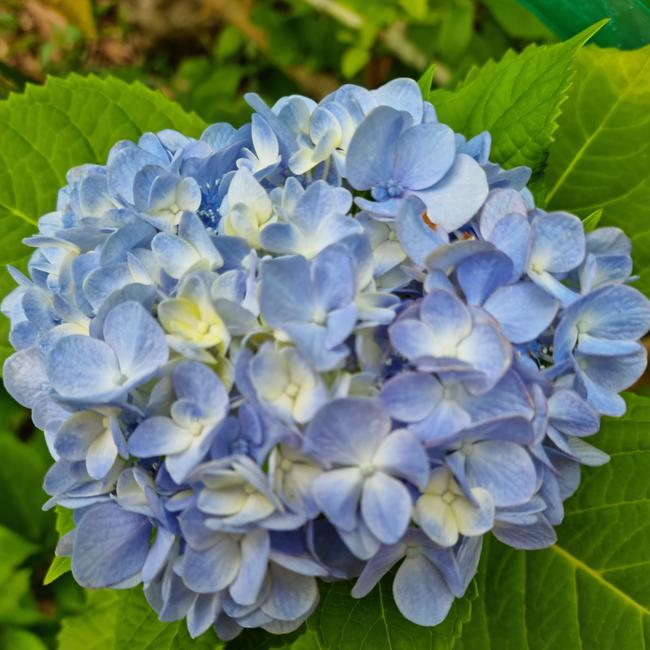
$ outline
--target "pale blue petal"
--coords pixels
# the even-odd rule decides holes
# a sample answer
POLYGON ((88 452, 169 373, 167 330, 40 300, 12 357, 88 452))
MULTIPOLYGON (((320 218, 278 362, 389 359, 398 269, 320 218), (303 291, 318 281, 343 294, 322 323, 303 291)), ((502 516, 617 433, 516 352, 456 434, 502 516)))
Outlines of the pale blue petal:
POLYGON ((448 234, 439 227, 434 229, 425 222, 424 217, 427 213, 425 204, 417 197, 412 195, 406 197, 400 202, 395 221, 396 230, 399 241, 404 250, 413 261, 420 266, 424 266, 426 257, 433 251, 444 244, 448 243, 448 234))
POLYGON ((453 232, 468 222, 480 208, 488 193, 488 186, 485 173, 473 159, 464 154, 458 154, 452 167, 442 180, 429 189, 418 192, 418 196, 423 200, 426 205, 430 220, 440 226, 447 232, 453 232))
POLYGON ((345 465, 360 465, 370 461, 381 442, 389 432, 391 425, 390 419, 378 402, 368 399, 349 398, 334 400, 321 409, 308 426, 305 436, 304 448, 305 452, 324 462, 345 465))
POLYGON ((349 531, 353 530, 357 526, 359 502, 363 485, 362 475, 359 469, 355 467, 333 470, 322 474, 315 478, 312 484, 312 495, 316 503, 330 521, 336 526, 349 531))
POLYGON ((366 524, 372 533, 382 542, 386 544, 392 544, 398 541, 406 531, 410 518, 413 504, 408 490, 402 482, 390 476, 383 471, 377 470, 364 482, 361 500, 361 513, 366 524))
POLYGON ((550 326, 554 319, 559 306, 558 302, 535 284, 528 282, 522 282, 513 285, 500 287, 486 300, 484 307, 499 323, 506 337, 513 343, 524 343, 535 339, 550 326))
POLYGON ((372 462, 374 466, 379 467, 388 474, 399 477, 412 483, 422 490, 426 487, 429 477, 429 460, 419 440, 409 431, 405 429, 400 429, 393 432, 381 443, 374 456, 372 462))
POLYGON ((182 578, 187 587, 198 593, 206 594, 218 592, 227 587, 235 580, 240 568, 240 550, 235 535, 222 534, 214 545, 204 550, 198 551, 187 546, 184 552, 181 565, 182 578))
POLYGON ((413 190, 422 190, 430 187, 439 181, 447 172, 453 164, 456 151, 453 132, 448 126, 437 123, 428 123, 414 126, 407 129, 399 138, 395 152, 394 171, 394 179, 404 187, 413 190))
POLYGON ((453 601, 454 597, 438 569, 423 554, 417 554, 406 558, 397 571, 393 583, 393 594, 397 607, 405 618, 419 625, 428 626, 436 625, 445 619, 453 601))
POLYGON ((266 575, 269 558, 270 544, 268 532, 262 529, 258 529, 247 532, 241 542, 241 560, 240 567, 237 577, 230 587, 229 592, 234 601, 241 605, 252 605, 257 599, 266 575))
POLYGON ((418 85, 413 79, 407 78, 398 78, 390 81, 374 90, 370 93, 373 99, 381 106, 389 106, 399 111, 404 111, 410 114, 415 124, 417 124, 422 120, 424 105, 421 92, 418 85))
POLYGON ((272 562, 270 566, 271 589, 268 597, 262 604, 261 608, 263 612, 275 619, 282 621, 291 621, 306 615, 315 605, 319 596, 317 584, 313 577, 299 575, 272 562))
POLYGON ((536 272, 565 273, 575 268, 583 261, 585 254, 585 238, 582 223, 576 216, 563 212, 553 212, 546 214, 542 214, 535 217, 532 223, 532 247, 529 258, 529 266, 536 272))
POLYGON ((513 270, 513 265, 507 255, 495 250, 491 251, 480 252, 462 261, 457 267, 457 279, 468 303, 472 305, 481 305, 496 289, 510 280, 513 270))
POLYGON ((308 262, 304 257, 298 256, 279 258, 263 262, 261 269, 260 296, 260 306, 262 314, 269 324, 275 327, 279 327, 288 322, 310 320, 314 309, 314 296, 310 281, 310 267, 308 262))
POLYGON ((380 106, 372 111, 358 127, 349 145, 346 158, 346 175, 349 182, 355 189, 362 190, 380 186, 392 180, 393 167, 397 140, 409 121, 408 116, 392 108, 380 106))
POLYGON ((131 379, 139 378, 143 379, 148 378, 167 362, 169 353, 165 335, 161 327, 154 319, 138 302, 125 302, 112 309, 106 317, 103 328, 104 338, 114 351, 118 359, 121 373, 131 379))
POLYGON ((467 476, 471 485, 484 488, 490 492, 497 507, 505 507, 524 503, 532 497, 536 488, 536 471, 530 456, 523 447, 512 442, 492 440, 475 443, 467 453, 467 476))
POLYGON ((49 353, 47 361, 47 371, 52 387, 61 397, 71 399, 100 399, 118 389, 121 372, 115 354, 106 343, 81 335, 72 335, 59 340, 49 353))
POLYGON ((131 435, 128 440, 128 446, 130 453, 137 457, 148 458, 181 452, 189 446, 193 439, 192 433, 179 427, 169 418, 158 416, 154 416, 142 422, 131 435))
POLYGON ((406 372, 396 376, 388 381, 383 387, 380 394, 380 398, 383 405, 392 417, 403 422, 417 422, 426 418, 436 407, 442 396, 442 387, 436 378, 431 375, 412 372, 406 372))
POLYGON ((148 518, 125 510, 116 504, 108 502, 94 506, 86 511, 77 524, 73 550, 72 571, 77 582, 87 588, 103 588, 112 586, 124 581, 139 573, 143 567, 149 548, 149 540, 152 528, 148 518))

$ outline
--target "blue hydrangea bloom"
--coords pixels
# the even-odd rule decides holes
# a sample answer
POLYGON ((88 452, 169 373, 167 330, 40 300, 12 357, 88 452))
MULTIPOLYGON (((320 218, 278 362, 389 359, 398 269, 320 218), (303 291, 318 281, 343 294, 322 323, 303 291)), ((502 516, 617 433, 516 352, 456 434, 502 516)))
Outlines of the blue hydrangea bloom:
POLYGON ((213 124, 197 140, 169 130, 114 145, 105 165, 84 165, 70 170, 53 211, 41 217, 26 274, 10 268, 17 287, 1 302, 15 352, 4 364, 4 385, 43 431, 54 462, 44 480, 48 508, 58 505, 75 510, 75 528, 61 539, 56 553, 71 557, 74 579, 87 588, 129 588, 139 584, 161 621, 185 620, 193 638, 212 627, 224 641, 257 626, 277 635, 297 629, 318 606, 318 580, 357 579, 351 595, 361 598, 394 567, 394 602, 405 617, 422 626, 439 624, 476 573, 484 534, 517 548, 532 549, 553 545, 566 501, 579 486, 581 465, 602 465, 609 457, 588 443, 604 415, 621 416, 626 406, 619 393, 637 380, 647 365, 642 339, 650 327, 650 302, 632 286, 631 241, 616 227, 586 233, 577 216, 536 208, 526 167, 505 170, 490 160, 491 135, 482 132, 469 140, 441 123, 413 80, 397 79, 373 91, 347 84, 318 102, 295 94, 269 106, 255 94, 246 96, 255 113, 243 128, 213 124))

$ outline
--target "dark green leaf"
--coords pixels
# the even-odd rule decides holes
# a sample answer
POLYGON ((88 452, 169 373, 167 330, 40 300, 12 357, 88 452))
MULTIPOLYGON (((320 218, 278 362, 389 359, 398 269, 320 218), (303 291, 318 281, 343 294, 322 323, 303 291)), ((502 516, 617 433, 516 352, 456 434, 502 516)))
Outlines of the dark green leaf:
POLYGON ((646 0, 570 0, 519 0, 521 4, 537 15, 546 25, 562 38, 569 38, 597 20, 611 17, 610 23, 595 37, 595 42, 602 46, 614 46, 625 49, 635 49, 650 42, 650 7, 646 0))
POLYGON ((433 628, 422 627, 405 620, 394 603, 391 585, 393 576, 388 576, 365 598, 357 600, 350 596, 351 583, 334 583, 322 589, 322 600, 319 610, 320 630, 324 648, 342 650, 450 650, 461 632, 463 626, 470 616, 472 600, 476 595, 475 586, 471 584, 465 597, 456 601, 444 622, 433 628))
POLYGON ((483 650, 487 648, 515 650, 595 650, 642 649, 647 648, 650 630, 650 489, 650 399, 628 394, 628 414, 619 420, 607 419, 593 442, 611 456, 610 463, 598 468, 584 468, 580 490, 566 503, 566 518, 558 531, 558 544, 544 551, 515 551, 491 539, 485 546, 478 577, 479 596, 473 603, 471 621, 465 625, 456 650, 483 650))

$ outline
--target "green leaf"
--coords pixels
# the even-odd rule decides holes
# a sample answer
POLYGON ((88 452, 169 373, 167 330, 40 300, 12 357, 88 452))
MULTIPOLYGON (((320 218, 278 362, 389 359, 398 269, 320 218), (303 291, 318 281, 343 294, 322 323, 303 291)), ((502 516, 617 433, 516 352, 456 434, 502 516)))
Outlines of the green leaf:
POLYGON ((433 628, 422 627, 409 622, 401 615, 394 602, 392 592, 392 575, 388 575, 366 598, 355 600, 350 595, 351 583, 334 583, 322 586, 322 600, 319 610, 319 626, 324 648, 342 650, 451 650, 465 622, 469 619, 473 599, 476 595, 474 584, 470 586, 465 597, 456 601, 444 622, 433 628))
POLYGON ((9 627, 0 631, 0 647, 9 650, 47 650, 47 645, 34 634, 26 630, 17 628, 9 627))
POLYGON ((141 587, 125 591, 105 590, 88 592, 88 603, 85 609, 77 615, 63 619, 61 630, 57 638, 59 650, 216 650, 222 646, 212 629, 197 639, 192 640, 186 630, 185 621, 170 623, 161 623, 145 599, 141 587))
POLYGON ((565 520, 558 530, 558 544, 544 551, 515 551, 492 539, 486 544, 478 573, 479 597, 472 603, 472 619, 463 627, 463 635, 454 650, 483 650, 487 648, 515 650, 609 650, 647 648, 650 635, 650 484, 647 479, 650 472, 650 399, 627 394, 628 414, 619 420, 604 419, 601 433, 594 438, 594 443, 612 456, 610 463, 598 468, 583 468, 581 487, 567 502, 565 520))
POLYGON ((46 497, 41 486, 47 468, 45 463, 36 451, 11 436, 0 435, 0 494, 2 494, 3 505, 0 509, 0 524, 18 532, 31 541, 38 541, 51 525, 52 515, 41 510, 46 497))
MULTIPOLYGON (((185 621, 174 623, 161 623, 154 612, 145 599, 141 589, 133 589, 123 593, 118 606, 118 625, 116 633, 115 650, 182 650, 190 640, 186 630, 185 621)), ((206 634, 193 642, 191 647, 200 650, 215 650, 221 645, 212 629, 206 634)))
POLYGON ((610 22, 595 38, 595 42, 602 46, 613 46, 625 49, 633 49, 647 44, 650 30, 650 7, 646 0, 570 0, 519 0, 519 2, 533 12, 561 38, 569 38, 597 20, 604 18, 611 18, 610 22))
MULTIPOLYGON (((55 556, 49 568, 43 581, 43 585, 48 585, 64 574, 71 570, 71 557, 65 557, 55 556)), ((56 523, 55 527, 59 537, 59 539, 74 528, 74 523, 72 511, 57 505, 55 509, 56 515, 56 523)))
POLYGON ((87 591, 87 605, 79 615, 64 618, 57 638, 58 650, 112 650, 115 646, 115 635, 118 622, 118 603, 122 592, 109 590, 87 591))
POLYGON ((20 564, 31 555, 38 551, 38 547, 25 539, 16 533, 0 525, 0 584, 9 576, 12 569, 20 564))
POLYGON ((625 52, 607 49, 586 48, 578 55, 574 90, 564 107, 556 140, 551 149, 546 179, 548 188, 547 203, 550 209, 565 209, 584 217, 599 207, 603 209, 603 223, 623 227, 629 234, 648 229, 648 207, 650 201, 650 87, 647 82, 650 71, 650 45, 637 51, 625 52))
POLYGON ((422 95, 425 100, 429 99, 431 95, 435 69, 435 63, 431 63, 425 71, 418 81, 418 85, 421 91, 422 95))
MULTIPOLYGON (((85 163, 104 163, 111 146, 120 139, 137 139, 143 132, 174 128, 190 136, 198 136, 206 125, 195 114, 187 114, 176 104, 139 83, 129 84, 114 78, 83 77, 72 75, 64 79, 50 78, 44 86, 27 86, 24 94, 14 95, 0 103, 0 266, 10 264, 24 269, 32 251, 21 243, 22 239, 34 233, 40 216, 55 209, 57 192, 65 183, 65 174, 71 167, 85 163)), ((8 322, 3 316, 0 320, 0 363, 12 352, 7 341, 8 322)), ((0 298, 16 286, 6 271, 0 270, 0 298)))
POLYGON ((604 23, 600 22, 565 43, 541 46, 531 45, 520 54, 509 52, 498 62, 490 61, 480 69, 473 69, 463 83, 454 90, 438 89, 430 95, 440 119, 469 138, 488 129, 492 136, 492 159, 506 167, 528 165, 537 173, 543 169, 560 109, 570 83, 573 60, 577 51, 604 23))

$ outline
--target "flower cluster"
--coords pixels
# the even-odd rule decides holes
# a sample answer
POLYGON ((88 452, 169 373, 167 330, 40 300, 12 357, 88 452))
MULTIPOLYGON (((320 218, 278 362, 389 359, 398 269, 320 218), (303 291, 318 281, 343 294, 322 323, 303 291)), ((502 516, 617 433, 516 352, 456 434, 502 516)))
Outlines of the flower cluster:
POLYGON ((280 634, 297 628, 318 606, 317 579, 357 579, 352 595, 362 598, 394 565, 393 598, 405 617, 423 626, 439 623, 475 573, 485 532, 516 548, 533 549, 553 544, 565 501, 579 484, 579 466, 605 463, 608 457, 584 440, 598 430, 600 415, 622 415, 626 406, 618 393, 636 381, 647 365, 640 339, 650 327, 650 302, 630 285, 630 241, 618 228, 603 228, 586 234, 577 216, 535 208, 526 167, 506 170, 489 161, 490 137, 486 132, 468 141, 441 123, 413 80, 397 79, 374 91, 346 85, 317 104, 301 95, 283 98, 271 108, 252 94, 253 120, 242 128, 212 124, 197 141, 169 130, 114 145, 105 166, 85 165, 70 170, 55 211, 41 217, 27 276, 11 270, 18 286, 3 302, 16 352, 4 365, 4 382, 17 401, 30 408, 55 461, 44 482, 49 504, 74 509, 75 529, 62 538, 57 553, 71 556, 73 576, 86 588, 127 588, 143 582, 147 599, 163 621, 184 619, 193 637, 213 626, 223 640, 255 626, 280 634))

